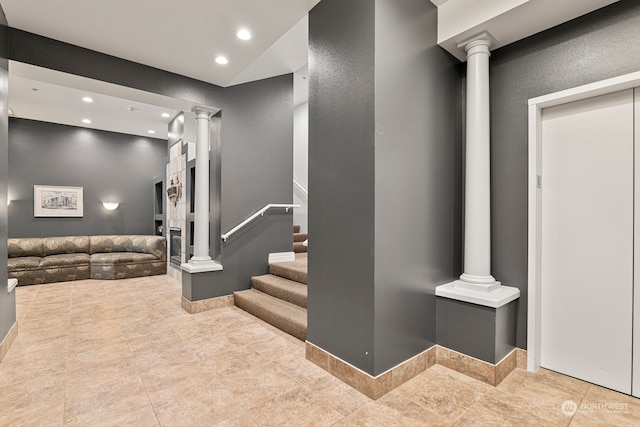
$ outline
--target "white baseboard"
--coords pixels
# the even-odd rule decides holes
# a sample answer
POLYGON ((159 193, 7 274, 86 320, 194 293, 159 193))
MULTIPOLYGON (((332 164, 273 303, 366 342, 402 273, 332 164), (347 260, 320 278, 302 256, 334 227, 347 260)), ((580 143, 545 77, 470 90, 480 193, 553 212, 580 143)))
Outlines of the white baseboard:
POLYGON ((268 258, 268 262, 269 264, 273 263, 286 262, 291 262, 295 261, 295 253, 293 252, 281 252, 279 253, 270 253, 268 258))

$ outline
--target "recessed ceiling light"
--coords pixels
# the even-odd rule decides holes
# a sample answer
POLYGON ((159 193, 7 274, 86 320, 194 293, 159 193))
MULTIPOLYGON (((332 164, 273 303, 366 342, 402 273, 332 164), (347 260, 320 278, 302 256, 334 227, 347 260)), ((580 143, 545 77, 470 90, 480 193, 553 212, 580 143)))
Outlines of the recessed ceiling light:
POLYGON ((165 118, 169 118, 170 116, 170 114, 165 112, 160 115, 165 118))
POLYGON ((155 130, 148 130, 148 133, 151 134, 155 134, 156 133, 155 130))
POLYGON ((82 119, 82 122, 86 124, 90 124, 92 123, 90 119, 82 119))
POLYGON ((221 65, 225 65, 228 64, 228 59, 224 56, 218 56, 215 58, 215 62, 221 65))
POLYGON ((241 29, 237 31, 236 36, 241 40, 249 40, 252 38, 252 34, 246 29, 241 29))
POLYGON ((95 101, 90 97, 86 96, 82 98, 83 101, 87 103, 92 103, 95 101))

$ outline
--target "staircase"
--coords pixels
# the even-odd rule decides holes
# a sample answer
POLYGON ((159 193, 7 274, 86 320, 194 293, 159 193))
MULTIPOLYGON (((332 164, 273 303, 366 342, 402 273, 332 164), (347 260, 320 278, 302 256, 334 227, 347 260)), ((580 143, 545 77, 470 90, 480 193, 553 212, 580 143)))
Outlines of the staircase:
POLYGON ((293 244, 293 251, 296 253, 307 253, 307 247, 303 243, 307 240, 308 236, 307 233, 300 233, 300 225, 294 225, 293 244))
POLYGON ((307 324, 307 247, 301 244, 307 237, 307 233, 299 233, 299 226, 294 226, 294 252, 296 252, 296 260, 292 262, 273 263, 269 265, 269 274, 251 278, 252 288, 244 291, 234 292, 234 301, 236 306, 301 340, 306 340, 307 324))

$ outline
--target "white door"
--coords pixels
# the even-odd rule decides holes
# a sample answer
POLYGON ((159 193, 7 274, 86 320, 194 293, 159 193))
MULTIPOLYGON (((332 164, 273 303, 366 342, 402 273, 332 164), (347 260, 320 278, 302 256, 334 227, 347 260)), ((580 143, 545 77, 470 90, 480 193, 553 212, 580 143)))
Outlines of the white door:
POLYGON ((634 156, 633 89, 544 109, 542 115, 542 176, 541 343, 540 366, 629 394, 632 380, 632 347, 634 216, 634 156))
MULTIPOLYGON (((640 397, 640 196, 635 196, 634 241, 635 250, 634 255, 634 305, 633 346, 633 369, 632 394, 637 397, 640 397)), ((640 165, 640 88, 634 89, 635 106, 634 110, 635 116, 634 124, 635 148, 635 165, 640 165)), ((636 193, 640 195, 640 168, 637 168, 635 175, 635 185, 636 193)))

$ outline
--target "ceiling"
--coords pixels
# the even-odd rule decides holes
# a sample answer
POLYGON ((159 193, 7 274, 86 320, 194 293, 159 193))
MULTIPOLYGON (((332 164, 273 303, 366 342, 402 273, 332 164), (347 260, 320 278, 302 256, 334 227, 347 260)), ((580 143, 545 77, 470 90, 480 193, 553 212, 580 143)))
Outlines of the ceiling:
MULTIPOLYGON (((116 0, 102 1, 68 0, 0 0, 10 27, 19 29, 225 87, 289 73, 295 73, 294 104, 304 103, 307 97, 306 87, 308 39, 308 11, 321 0, 194 0, 187 3, 164 0, 116 0), (252 32, 252 40, 241 41, 235 34, 241 27, 252 32), (217 55, 227 56, 229 63, 221 66, 214 61, 217 55)), ((101 85, 86 79, 13 62, 10 66, 9 105, 14 116, 24 118, 165 139, 169 122, 182 107, 186 112, 191 109, 177 100, 163 99, 160 104, 140 102, 144 95, 101 85), (90 96, 95 101, 90 104, 82 102, 84 96, 90 96), (91 124, 81 123, 84 118, 91 119, 91 124), (160 116, 163 111, 169 113, 169 118, 160 116), (111 90, 118 91, 119 97, 113 96, 111 90)))
POLYGON ((9 26, 86 48, 222 86, 226 86, 292 72, 305 65, 307 61, 306 26, 300 22, 320 0, 191 0, 185 3, 172 0, 111 0, 107 1, 67 0, 1 0, 9 26), (236 32, 243 27, 254 35, 250 41, 237 39, 236 32), (217 55, 225 55, 230 63, 220 66, 214 60, 217 55), (295 27, 295 32, 288 34, 295 27))
MULTIPOLYGON (((225 87, 294 72, 294 101, 297 106, 307 100, 308 12, 321 0, 191 0, 187 2, 163 0, 0 0, 10 26, 19 29, 225 87), (248 29, 254 37, 247 41, 240 40, 235 34, 240 28, 248 29), (226 65, 216 64, 215 57, 223 55, 229 59, 226 65)), ((21 117, 166 139, 167 123, 178 111, 190 111, 189 105, 179 100, 163 99, 142 93, 48 70, 11 62, 10 66, 9 105, 16 117, 21 117), (93 104, 82 103, 81 98, 88 95, 95 99, 93 104), (93 122, 88 125, 81 122, 82 118, 90 118, 93 122), (171 118, 157 117, 166 110, 171 118), (147 134, 152 128, 157 134, 147 134)), ((618 0, 563 0, 561 8, 556 0, 430 0, 438 9, 438 44, 463 61, 465 53, 458 45, 460 41, 481 31, 488 31, 496 38, 497 48, 618 0)))

